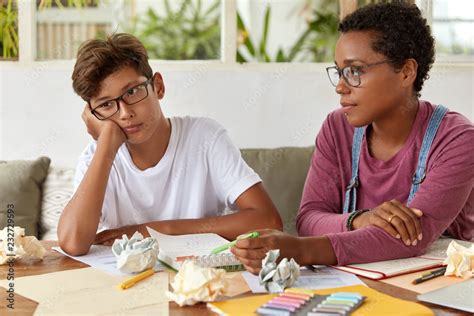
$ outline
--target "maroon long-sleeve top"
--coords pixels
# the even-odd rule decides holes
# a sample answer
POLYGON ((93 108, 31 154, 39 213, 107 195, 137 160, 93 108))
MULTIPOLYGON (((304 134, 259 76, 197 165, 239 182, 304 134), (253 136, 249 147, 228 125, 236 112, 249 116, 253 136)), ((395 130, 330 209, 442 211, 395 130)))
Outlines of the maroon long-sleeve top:
MULTIPOLYGON (((410 206, 422 210, 424 214, 420 219, 422 228, 423 239, 415 246, 406 246, 401 240, 394 238, 380 228, 372 226, 352 231, 347 231, 346 224, 349 214, 342 214, 344 193, 351 176, 351 151, 354 129, 347 121, 341 110, 337 110, 328 115, 316 139, 316 146, 306 181, 299 213, 297 219, 297 229, 301 236, 317 236, 328 235, 340 265, 369 262, 422 255, 432 242, 445 232, 458 239, 472 240, 474 236, 474 125, 460 113, 448 112, 441 124, 429 152, 426 177, 410 206)), ((365 136, 362 145, 359 166, 359 177, 360 185, 357 192, 357 209, 373 208, 389 200, 396 199, 406 204, 410 190, 412 178, 417 165, 419 153, 426 128, 434 108, 429 102, 420 101, 418 111, 410 134, 401 150, 387 161, 381 161, 374 158, 369 153, 365 136)))

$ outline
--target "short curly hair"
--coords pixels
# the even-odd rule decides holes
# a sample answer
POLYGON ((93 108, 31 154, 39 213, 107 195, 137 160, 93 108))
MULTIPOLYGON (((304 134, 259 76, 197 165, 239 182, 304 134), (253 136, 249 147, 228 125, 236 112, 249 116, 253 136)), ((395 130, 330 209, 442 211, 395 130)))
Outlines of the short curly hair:
POLYGON ((125 67, 132 67, 140 74, 150 79, 153 73, 148 61, 148 55, 144 46, 135 36, 125 33, 116 33, 109 36, 105 39, 93 39, 85 41, 79 48, 72 76, 74 91, 84 100, 88 102, 99 93, 102 81, 111 74, 125 67))
POLYGON ((392 2, 367 5, 357 10, 343 19, 339 25, 338 30, 342 33, 347 33, 353 31, 371 31, 375 33, 375 38, 372 44, 372 48, 375 52, 380 53, 386 56, 396 68, 401 68, 407 59, 413 58, 418 64, 417 75, 413 85, 415 94, 419 97, 424 81, 429 78, 428 73, 434 61, 435 51, 435 42, 429 26, 416 5, 412 5, 401 2, 392 2))

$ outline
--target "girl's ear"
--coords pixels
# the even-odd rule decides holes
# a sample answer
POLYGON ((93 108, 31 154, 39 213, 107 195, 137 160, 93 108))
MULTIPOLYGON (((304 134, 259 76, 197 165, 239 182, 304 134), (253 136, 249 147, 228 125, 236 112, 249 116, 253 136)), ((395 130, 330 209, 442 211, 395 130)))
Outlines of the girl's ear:
POLYGON ((403 82, 403 86, 404 86, 408 87, 413 85, 413 84, 416 79, 417 75, 418 64, 415 59, 411 58, 407 60, 406 60, 405 64, 402 67, 401 71, 403 82))
POLYGON ((158 99, 162 99, 164 97, 165 91, 165 87, 164 82, 162 76, 159 72, 156 72, 153 76, 152 84, 153 84, 154 89, 156 92, 158 99))

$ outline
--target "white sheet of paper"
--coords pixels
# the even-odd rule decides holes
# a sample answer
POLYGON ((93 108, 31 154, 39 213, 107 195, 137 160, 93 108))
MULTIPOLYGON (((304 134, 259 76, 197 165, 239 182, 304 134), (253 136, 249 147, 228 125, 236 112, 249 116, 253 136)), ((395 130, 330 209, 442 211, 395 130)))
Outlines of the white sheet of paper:
MULTIPOLYGON (((167 235, 147 227, 151 237, 154 237, 158 242, 160 250, 166 252, 166 255, 173 257, 192 255, 196 256, 209 255, 213 249, 224 244, 228 243, 228 240, 216 234, 210 233, 179 235, 167 235)), ((221 253, 227 253, 231 251, 227 250, 221 253)))
POLYGON ((52 249, 62 254, 95 268, 112 275, 119 276, 129 276, 130 274, 123 273, 117 269, 117 260, 112 251, 110 246, 98 245, 92 245, 88 254, 81 256, 72 256, 66 253, 59 247, 52 247, 52 249))
MULTIPOLYGON (((115 315, 122 314, 126 315, 153 309, 155 315, 166 315, 168 311, 168 300, 165 295, 168 285, 168 273, 156 273, 126 290, 119 289, 117 285, 129 278, 109 275, 93 268, 84 268, 23 277, 15 278, 15 292, 39 303, 34 315, 68 315, 72 314, 89 315, 115 315)), ((8 280, 0 280, 0 285, 5 287, 8 280)))
MULTIPOLYGON (((62 254, 102 271, 111 275, 118 276, 129 276, 133 274, 124 273, 117 269, 117 260, 112 251, 111 246, 97 245, 92 245, 88 254, 81 256, 72 256, 66 253, 59 247, 52 247, 52 249, 62 254)), ((155 272, 162 271, 164 270, 163 266, 158 261, 155 266, 155 272)))
MULTIPOLYGON (((365 285, 358 277, 352 274, 329 267, 323 266, 316 267, 317 273, 305 268, 300 269, 300 276, 292 287, 295 288, 302 288, 315 290, 319 289, 334 288, 356 285, 365 285)), ((266 293, 264 286, 260 285, 258 276, 252 274, 248 272, 244 272, 242 275, 253 293, 266 293)))

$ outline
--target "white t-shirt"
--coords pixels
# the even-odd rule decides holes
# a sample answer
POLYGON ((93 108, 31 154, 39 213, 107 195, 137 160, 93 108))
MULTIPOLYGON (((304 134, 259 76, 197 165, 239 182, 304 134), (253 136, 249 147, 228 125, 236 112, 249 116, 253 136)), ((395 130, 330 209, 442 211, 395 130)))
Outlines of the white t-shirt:
MULTIPOLYGON (((142 171, 135 167, 125 143, 120 147, 114 160, 109 177, 100 220, 99 229, 109 229, 159 220, 200 218, 221 215, 226 208, 235 209, 234 202, 242 193, 255 184, 261 182, 260 178, 243 160, 240 152, 232 143, 225 129, 215 121, 207 118, 173 117, 171 121, 171 132, 169 144, 164 155, 157 165, 142 171)), ((74 192, 76 191, 93 157, 97 143, 93 140, 81 154, 76 170, 74 182, 74 192)))

